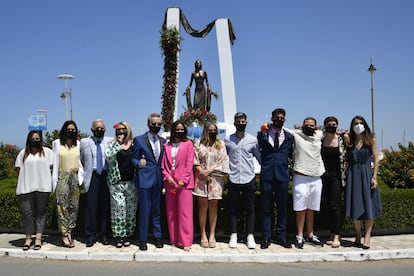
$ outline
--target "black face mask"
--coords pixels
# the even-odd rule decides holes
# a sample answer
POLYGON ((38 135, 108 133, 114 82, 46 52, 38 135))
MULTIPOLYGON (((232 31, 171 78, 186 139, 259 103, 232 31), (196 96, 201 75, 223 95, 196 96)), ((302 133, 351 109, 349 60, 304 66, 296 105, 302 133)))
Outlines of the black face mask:
POLYGON ((105 131, 103 130, 95 130, 93 131, 94 137, 99 138, 100 138, 104 137, 105 131))
POLYGON ((175 132, 175 137, 181 139, 185 138, 186 136, 185 137, 185 132, 175 132))
POLYGON ((156 126, 150 126, 149 128, 152 133, 157 134, 158 134, 161 128, 162 127, 156 126))
POLYGON ((30 143, 31 147, 38 148, 40 148, 41 142, 40 140, 31 140, 30 143))
POLYGON ((68 137, 66 138, 72 139, 73 139, 73 140, 77 138, 77 132, 73 131, 68 131, 66 135, 68 137))
POLYGON ((275 120, 274 119, 273 124, 276 128, 281 129, 283 127, 284 121, 282 120, 275 120))
POLYGON ((236 129, 239 131, 244 131, 246 128, 247 124, 235 124, 236 129))
POLYGON ((325 129, 326 132, 331 133, 335 133, 337 129, 337 127, 335 126, 326 126, 325 129))
POLYGON ((120 135, 124 136, 124 139, 126 137, 126 133, 118 130, 116 130, 116 136, 120 136, 120 135))
POLYGON ((304 134, 308 136, 312 136, 315 132, 316 131, 312 128, 307 126, 303 126, 302 129, 304 134))
POLYGON ((210 132, 208 133, 209 135, 209 139, 213 141, 216 140, 217 134, 217 132, 210 132))

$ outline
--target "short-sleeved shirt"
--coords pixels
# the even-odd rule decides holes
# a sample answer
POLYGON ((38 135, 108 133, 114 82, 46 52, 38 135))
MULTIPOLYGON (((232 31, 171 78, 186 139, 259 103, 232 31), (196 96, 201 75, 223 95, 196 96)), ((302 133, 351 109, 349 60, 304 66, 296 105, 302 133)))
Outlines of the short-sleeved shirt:
POLYGON ((53 163, 53 153, 51 149, 44 147, 44 156, 42 156, 38 153, 34 155, 33 154, 29 154, 24 162, 23 159, 25 153, 25 149, 21 150, 18 155, 15 162, 15 166, 20 168, 17 185, 16 192, 17 195, 30 193, 35 191, 40 192, 52 192, 51 170, 51 166, 53 163))

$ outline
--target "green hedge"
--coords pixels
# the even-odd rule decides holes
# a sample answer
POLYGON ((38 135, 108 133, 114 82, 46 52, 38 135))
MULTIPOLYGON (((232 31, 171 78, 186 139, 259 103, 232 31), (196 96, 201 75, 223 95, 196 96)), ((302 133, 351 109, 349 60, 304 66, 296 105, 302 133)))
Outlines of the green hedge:
MULTIPOLYGON (((391 189, 381 182, 380 185, 383 215, 374 222, 374 232, 381 232, 404 233, 409 232, 414 233, 414 214, 413 210, 414 202, 414 189, 391 189)), ((16 231, 21 231, 22 227, 18 200, 15 194, 16 179, 14 178, 0 181, 0 228, 16 231)), ((229 232, 227 197, 225 192, 222 199, 219 203, 219 215, 217 227, 218 235, 223 234, 227 236, 229 232)), ((54 195, 52 193, 48 203, 47 222, 46 227, 47 231, 57 231, 55 203, 54 195)), ((322 210, 316 214, 315 221, 315 230, 322 232, 328 229, 328 218, 326 210, 322 206, 322 210)), ((293 236, 296 231, 295 216, 292 206, 292 197, 289 195, 288 208, 289 212, 288 217, 288 233, 293 236)), ((256 231, 259 235, 261 231, 260 200, 260 194, 256 193, 256 231)), ((83 232, 83 204, 84 198, 81 196, 79 217, 78 217, 77 232, 83 232)), ((352 233, 353 229, 352 221, 347 218, 344 222, 344 235, 352 233)), ((194 224, 196 235, 198 234, 197 204, 194 199, 194 224)), ((238 226, 239 228, 238 232, 243 234, 245 222, 243 215, 239 220, 238 226)), ((162 212, 163 233, 166 237, 168 233, 166 225, 165 212, 162 212)), ((164 199, 162 201, 161 210, 165 210, 164 199)))

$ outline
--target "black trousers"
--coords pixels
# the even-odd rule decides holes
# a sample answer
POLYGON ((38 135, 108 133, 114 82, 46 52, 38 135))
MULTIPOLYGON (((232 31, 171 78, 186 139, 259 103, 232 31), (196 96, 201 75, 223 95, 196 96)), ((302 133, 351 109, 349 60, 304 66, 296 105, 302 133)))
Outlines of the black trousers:
POLYGON ((106 181, 107 173, 98 174, 93 172, 91 180, 90 187, 86 196, 85 211, 84 218, 85 236, 88 241, 95 241, 104 238, 108 238, 110 226, 110 196, 108 187, 106 181))
POLYGON ((255 218, 255 198, 256 184, 256 180, 254 177, 249 183, 243 184, 236 184, 229 181, 228 191, 229 193, 229 202, 230 224, 230 229, 231 233, 237 233, 237 218, 239 214, 240 201, 242 202, 244 211, 246 212, 246 228, 247 234, 254 234, 255 218))
POLYGON ((329 217, 331 234, 340 235, 342 227, 343 215, 342 206, 341 201, 342 203, 342 189, 343 191, 341 180, 339 177, 322 177, 323 185, 323 202, 325 202, 325 207, 327 210, 329 217))

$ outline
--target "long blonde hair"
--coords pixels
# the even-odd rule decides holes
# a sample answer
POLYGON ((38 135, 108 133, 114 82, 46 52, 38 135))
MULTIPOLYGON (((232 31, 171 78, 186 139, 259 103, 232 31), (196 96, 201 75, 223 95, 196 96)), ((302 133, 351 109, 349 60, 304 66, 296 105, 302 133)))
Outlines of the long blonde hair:
MULTIPOLYGON (((126 135, 125 139, 129 140, 133 140, 134 137, 133 136, 132 130, 129 124, 125 121, 122 121, 114 125, 115 130, 116 132, 116 130, 119 126, 120 125, 124 126, 125 127, 127 131, 127 135, 126 135)), ((116 137, 115 138, 116 140, 116 137)))
POLYGON ((213 144, 212 145, 215 149, 219 150, 221 149, 223 145, 222 146, 221 140, 218 134, 218 128, 216 124, 211 122, 207 122, 204 126, 202 134, 200 141, 201 144, 209 146, 211 141, 209 135, 209 129, 212 125, 215 127, 217 134, 213 144))

